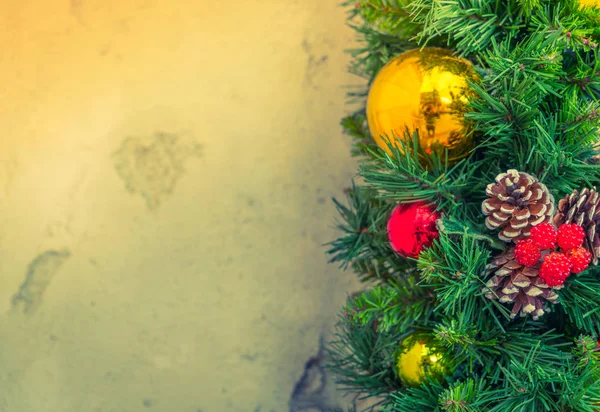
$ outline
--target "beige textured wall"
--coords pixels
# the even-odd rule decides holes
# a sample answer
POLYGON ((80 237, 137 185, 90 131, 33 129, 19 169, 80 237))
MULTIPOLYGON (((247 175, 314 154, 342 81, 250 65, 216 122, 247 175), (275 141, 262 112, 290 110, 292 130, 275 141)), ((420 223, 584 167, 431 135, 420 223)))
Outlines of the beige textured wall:
POLYGON ((0 411, 39 412, 161 411, 165 412, 286 411, 293 386, 301 376, 306 359, 316 354, 319 337, 330 325, 347 292, 357 287, 353 276, 327 264, 321 245, 334 237, 333 222, 335 214, 329 198, 340 195, 356 169, 349 155, 349 139, 341 135, 338 123, 345 110, 343 86, 358 81, 344 71, 349 58, 342 51, 352 45, 353 33, 344 26, 344 14, 337 1, 307 0, 170 1, 166 0, 0 0, 0 73, 3 81, 0 90, 0 281, 0 411))

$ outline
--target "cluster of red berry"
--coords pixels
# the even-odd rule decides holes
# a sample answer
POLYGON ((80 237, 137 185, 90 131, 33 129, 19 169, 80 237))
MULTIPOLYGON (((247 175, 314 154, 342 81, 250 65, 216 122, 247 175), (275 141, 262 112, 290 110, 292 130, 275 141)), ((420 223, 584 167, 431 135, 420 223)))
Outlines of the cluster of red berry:
POLYGON ((583 247, 585 233, 582 227, 575 224, 563 224, 556 230, 550 223, 542 223, 532 228, 529 238, 519 241, 515 249, 515 258, 519 264, 529 267, 536 265, 543 258, 539 271, 539 276, 548 286, 553 287, 561 286, 571 274, 578 274, 587 268, 591 261, 592 254, 583 247))

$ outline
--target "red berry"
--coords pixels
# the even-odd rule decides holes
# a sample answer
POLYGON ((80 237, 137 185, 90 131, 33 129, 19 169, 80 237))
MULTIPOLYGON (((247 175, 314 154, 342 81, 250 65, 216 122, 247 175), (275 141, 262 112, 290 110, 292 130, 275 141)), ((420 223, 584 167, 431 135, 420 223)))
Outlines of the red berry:
POLYGON ((544 257, 544 260, 540 268, 539 273, 540 277, 548 286, 553 287, 563 285, 566 279, 570 276, 572 265, 570 258, 561 252, 552 252, 544 257))
POLYGON ((572 268, 571 270, 573 274, 577 274, 583 271, 588 267, 590 263, 592 258, 592 254, 588 250, 583 247, 578 247, 580 248, 570 250, 565 253, 570 259, 572 264, 572 268))
POLYGON ((526 239, 518 242, 515 248, 514 255, 518 263, 524 266, 529 267, 534 266, 541 258, 541 252, 537 246, 530 240, 526 239))
POLYGON ((536 246, 537 246, 542 250, 546 250, 550 249, 552 250, 556 248, 557 233, 554 227, 549 223, 542 223, 533 227, 530 232, 530 238, 536 246))
POLYGON ((558 229, 557 239, 559 247, 564 250, 571 249, 576 249, 582 246, 585 238, 585 233, 582 227, 578 225, 574 224, 562 224, 558 229))

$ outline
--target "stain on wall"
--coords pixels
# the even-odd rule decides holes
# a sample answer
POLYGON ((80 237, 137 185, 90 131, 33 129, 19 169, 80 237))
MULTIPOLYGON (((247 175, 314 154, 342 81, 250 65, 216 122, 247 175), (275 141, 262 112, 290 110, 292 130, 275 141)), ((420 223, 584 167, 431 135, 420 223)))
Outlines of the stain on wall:
POLYGON ((178 181, 185 171, 185 163, 189 157, 201 155, 201 146, 191 138, 171 133, 159 131, 147 137, 126 137, 120 147, 112 156, 116 171, 123 180, 128 191, 133 194, 138 194, 143 197, 149 210, 154 210, 173 192, 178 181))
POLYGON ((70 251, 66 250, 48 250, 35 257, 28 266, 25 276, 25 279, 12 299, 12 304, 14 309, 24 314, 32 314, 38 309, 42 302, 43 296, 55 276, 66 261, 71 255, 70 251))

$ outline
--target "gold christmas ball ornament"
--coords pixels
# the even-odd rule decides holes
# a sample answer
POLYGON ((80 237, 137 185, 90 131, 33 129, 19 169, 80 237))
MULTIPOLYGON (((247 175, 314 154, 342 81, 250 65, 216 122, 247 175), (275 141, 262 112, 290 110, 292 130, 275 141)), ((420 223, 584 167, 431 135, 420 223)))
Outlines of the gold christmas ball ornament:
POLYGON ((403 340, 400 344, 397 356, 397 361, 396 365, 398 376, 405 386, 418 386, 425 381, 428 376, 435 379, 440 379, 445 375, 449 374, 448 361, 445 348, 436 345, 434 339, 429 335, 422 333, 414 333, 403 340))
POLYGON ((581 6, 600 7, 600 0, 580 0, 580 6, 581 6))
POLYGON ((449 163, 455 163, 468 154, 473 147, 472 128, 465 120, 464 115, 467 110, 467 103, 473 92, 466 80, 476 81, 477 77, 470 62, 454 56, 450 51, 439 48, 425 48, 408 51, 394 58, 383 67, 376 76, 371 86, 367 101, 367 116, 370 132, 378 146, 391 154, 387 141, 399 148, 398 141, 407 141, 412 148, 412 135, 417 130, 419 135, 419 147, 424 154, 438 153, 443 159, 447 149, 449 163), (407 140, 406 129, 410 134, 407 140))

